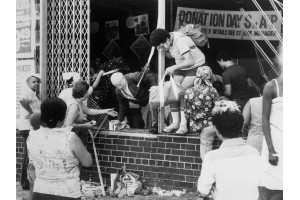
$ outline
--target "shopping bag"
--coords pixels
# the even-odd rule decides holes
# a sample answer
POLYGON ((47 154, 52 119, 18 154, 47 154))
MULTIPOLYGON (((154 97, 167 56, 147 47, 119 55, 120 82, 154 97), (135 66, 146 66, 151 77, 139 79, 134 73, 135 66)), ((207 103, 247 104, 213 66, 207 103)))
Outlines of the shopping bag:
POLYGON ((170 76, 170 81, 168 81, 164 82, 164 76, 163 78, 160 82, 158 86, 153 86, 150 91, 149 98, 149 102, 153 109, 159 108, 161 104, 163 107, 172 103, 180 101, 179 100, 179 96, 182 91, 183 93, 183 89, 180 83, 176 83, 173 77, 174 76, 170 76))

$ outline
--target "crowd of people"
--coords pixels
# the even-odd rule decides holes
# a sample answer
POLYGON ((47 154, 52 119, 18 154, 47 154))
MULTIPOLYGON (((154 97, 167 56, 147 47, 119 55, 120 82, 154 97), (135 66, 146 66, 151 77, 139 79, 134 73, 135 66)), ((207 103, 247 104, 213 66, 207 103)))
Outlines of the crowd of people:
MULTIPOLYGON (((167 134, 185 135, 189 133, 198 133, 200 137, 200 155, 203 161, 201 173, 197 188, 203 197, 213 195, 215 200, 229 199, 233 200, 247 199, 251 200, 258 199, 264 200, 282 196, 282 108, 283 84, 282 75, 276 79, 269 81, 264 87, 262 97, 248 99, 248 90, 251 86, 251 82, 244 67, 237 64, 227 52, 222 51, 217 54, 216 59, 220 66, 224 71, 221 77, 214 74, 206 62, 205 56, 189 37, 177 32, 169 32, 163 29, 155 29, 150 35, 150 44, 160 50, 165 51, 166 56, 175 60, 175 64, 166 68, 165 74, 173 77, 175 82, 181 85, 182 90, 177 101, 170 104, 172 122, 162 130, 167 134), (216 135, 223 142, 219 149, 212 151, 212 144, 216 135), (248 133, 246 142, 242 137, 244 132, 248 133)), ((21 110, 21 119, 19 130, 25 142, 25 149, 23 161, 21 183, 24 189, 29 188, 29 182, 27 178, 27 167, 29 163, 29 179, 33 188, 32 199, 80 199, 80 192, 79 179, 80 165, 88 167, 92 165, 92 159, 84 144, 85 131, 94 127, 96 123, 87 120, 86 115, 107 114, 117 119, 112 122, 119 128, 128 114, 130 102, 139 105, 141 109, 141 114, 145 127, 154 134, 158 134, 158 110, 149 104, 150 91, 159 84, 157 74, 146 72, 127 73, 129 68, 122 63, 121 53, 112 52, 112 59, 106 62, 97 69, 90 87, 86 81, 81 80, 78 74, 69 75, 67 79, 68 88, 62 91, 59 97, 50 98, 41 102, 38 95, 40 79, 37 75, 30 75, 26 81, 26 87, 22 93, 20 100, 21 110), (106 109, 95 109, 87 107, 86 100, 93 94, 98 98, 100 107, 106 109), (104 78, 104 72, 115 69, 118 71, 104 78)), ((278 63, 282 68, 282 48, 280 48, 278 63)))

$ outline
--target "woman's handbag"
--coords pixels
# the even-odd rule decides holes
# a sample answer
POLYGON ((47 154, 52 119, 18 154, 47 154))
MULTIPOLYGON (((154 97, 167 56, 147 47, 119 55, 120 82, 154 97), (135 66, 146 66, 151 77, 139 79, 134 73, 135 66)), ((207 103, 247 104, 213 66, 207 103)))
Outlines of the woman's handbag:
POLYGON ((164 82, 165 75, 160 82, 158 86, 153 86, 150 91, 149 99, 150 107, 151 105, 153 109, 159 108, 160 106, 160 102, 162 102, 162 107, 163 107, 172 103, 180 101, 179 100, 179 96, 183 91, 183 89, 180 83, 176 83, 173 77, 174 76, 170 76, 170 81, 164 82), (160 97, 164 96, 163 97, 163 98, 160 97), (163 90, 163 94, 162 92, 163 90))

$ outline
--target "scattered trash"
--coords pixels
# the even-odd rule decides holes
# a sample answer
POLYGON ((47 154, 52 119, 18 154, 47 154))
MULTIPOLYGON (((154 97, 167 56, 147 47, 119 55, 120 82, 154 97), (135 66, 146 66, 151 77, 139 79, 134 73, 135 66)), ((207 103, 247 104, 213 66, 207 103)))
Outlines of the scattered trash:
POLYGON ((134 173, 130 173, 125 171, 125 166, 119 170, 114 182, 114 187, 112 191, 112 196, 118 196, 119 198, 123 198, 124 196, 128 196, 128 197, 132 196, 142 190, 142 184, 140 180, 138 180, 140 176, 134 173))
POLYGON ((82 180, 80 183, 81 183, 81 188, 82 196, 88 198, 96 198, 103 195, 100 184, 95 182, 85 181, 82 180))
POLYGON ((176 196, 178 197, 182 195, 186 194, 186 190, 184 188, 181 192, 181 190, 172 190, 170 191, 164 190, 159 187, 153 187, 152 190, 153 194, 156 194, 160 196, 176 196))

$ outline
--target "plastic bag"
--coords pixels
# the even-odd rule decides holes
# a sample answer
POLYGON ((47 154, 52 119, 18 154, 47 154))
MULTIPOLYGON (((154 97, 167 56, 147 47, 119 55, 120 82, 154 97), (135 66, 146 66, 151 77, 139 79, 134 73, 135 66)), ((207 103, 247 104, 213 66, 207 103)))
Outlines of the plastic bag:
POLYGON ((180 83, 176 83, 172 75, 170 78, 170 81, 164 82, 164 76, 163 78, 161 82, 160 82, 158 86, 152 86, 154 87, 150 90, 149 101, 149 102, 153 109, 159 108, 160 106, 160 101, 162 101, 164 106, 168 105, 172 103, 180 101, 179 100, 179 95, 183 90, 183 89, 180 83), (163 95, 161 94, 160 87, 162 91, 163 89, 163 95), (162 100, 161 97, 161 96, 163 96, 162 100))

